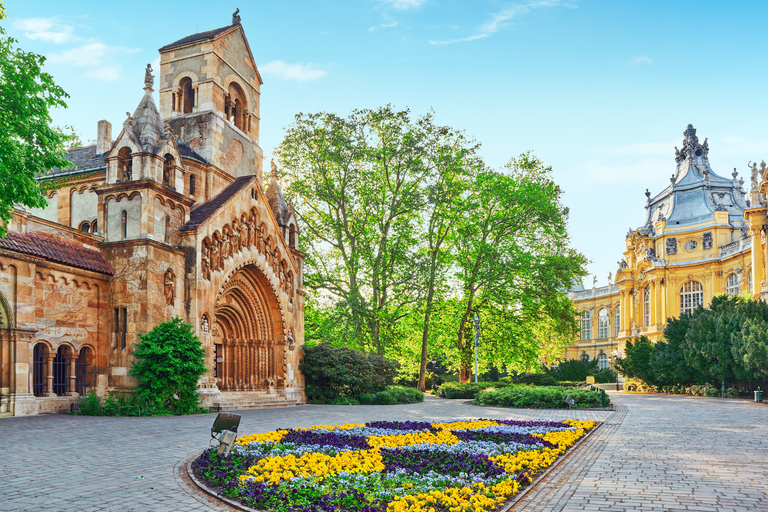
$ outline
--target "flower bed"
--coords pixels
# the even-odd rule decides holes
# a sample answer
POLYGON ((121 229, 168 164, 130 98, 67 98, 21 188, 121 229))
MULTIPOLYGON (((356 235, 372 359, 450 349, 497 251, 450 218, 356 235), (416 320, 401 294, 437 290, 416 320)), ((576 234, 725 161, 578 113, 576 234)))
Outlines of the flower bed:
POLYGON ((282 512, 307 511, 416 512, 489 512, 497 509, 527 485, 590 429, 594 427, 594 422, 533 420, 485 420, 481 419, 438 422, 398 422, 380 421, 363 424, 332 425, 282 430, 240 437, 228 457, 218 455, 214 449, 206 450, 192 465, 197 476, 221 494, 251 507, 282 512))

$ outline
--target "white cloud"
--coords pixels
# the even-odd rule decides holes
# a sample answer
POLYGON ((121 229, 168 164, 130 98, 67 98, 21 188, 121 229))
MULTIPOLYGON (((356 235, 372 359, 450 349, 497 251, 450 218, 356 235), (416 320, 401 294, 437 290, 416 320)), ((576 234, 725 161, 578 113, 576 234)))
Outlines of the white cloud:
POLYGON ((383 0, 385 4, 386 4, 395 9, 401 10, 405 10, 418 7, 423 4, 427 0, 383 0))
POLYGON ((280 60, 276 60, 267 63, 263 65, 259 66, 260 71, 265 74, 273 75, 280 79, 287 80, 292 80, 302 82, 320 79, 328 74, 327 70, 317 69, 313 63, 306 64, 302 62, 294 63, 290 63, 280 60))
POLYGON ((121 78, 121 66, 114 63, 120 60, 121 55, 136 53, 140 49, 135 49, 106 45, 99 42, 91 42, 62 52, 52 53, 49 57, 49 62, 77 67, 87 68, 84 73, 88 77, 101 81, 110 82, 115 81, 121 78))
POLYGON ((23 31, 26 36, 34 40, 41 40, 60 44, 77 39, 73 33, 73 27, 71 26, 58 23, 54 18, 28 18, 19 20, 14 23, 14 27, 23 31))
POLYGON ((644 55, 639 55, 627 62, 628 66, 651 65, 653 61, 648 57, 644 55))
POLYGON ((509 21, 514 18, 532 11, 542 9, 558 7, 571 7, 572 5, 565 0, 528 0, 530 1, 510 4, 492 16, 490 20, 480 26, 477 34, 461 38, 446 40, 431 40, 430 44, 437 45, 450 44, 475 40, 485 38, 507 26, 509 21))
POLYGON ((377 26, 373 26, 368 29, 369 32, 374 31, 379 29, 390 28, 394 27, 398 25, 398 22, 391 22, 393 23, 382 24, 377 26))

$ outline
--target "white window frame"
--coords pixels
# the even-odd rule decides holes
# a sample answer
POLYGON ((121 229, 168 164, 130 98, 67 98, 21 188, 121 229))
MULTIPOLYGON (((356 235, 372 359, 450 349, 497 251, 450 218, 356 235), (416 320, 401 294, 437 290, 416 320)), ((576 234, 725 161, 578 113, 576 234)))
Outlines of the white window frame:
POLYGON ((726 296, 732 296, 740 294, 740 288, 739 277, 737 273, 733 273, 729 275, 726 281, 725 292, 726 296))
POLYGON ((643 326, 646 327, 650 325, 651 309, 651 286, 649 285, 643 289, 643 326))
POLYGON ((601 370, 606 369, 609 367, 608 362, 608 358, 606 354, 605 353, 601 353, 598 357, 598 370, 601 370))
POLYGON ((694 281, 689 281, 682 286, 680 290, 680 314, 688 312, 693 312, 698 306, 703 304, 703 288, 700 282, 694 281))
POLYGON ((580 340, 592 340, 592 315, 590 309, 582 312, 580 320, 580 340))
POLYGON ((621 306, 620 305, 615 308, 614 313, 614 337, 618 337, 619 336, 621 320, 621 315, 620 310, 621 306))
POLYGON ((597 338, 599 339, 608 338, 610 329, 609 330, 610 318, 607 308, 602 308, 598 313, 597 320, 598 327, 598 331, 597 338))

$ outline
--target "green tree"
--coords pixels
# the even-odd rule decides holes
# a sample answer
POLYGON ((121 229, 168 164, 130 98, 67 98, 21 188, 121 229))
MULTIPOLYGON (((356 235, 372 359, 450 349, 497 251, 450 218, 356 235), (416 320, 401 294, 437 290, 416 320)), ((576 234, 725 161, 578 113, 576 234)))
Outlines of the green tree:
POLYGON ((659 386, 700 384, 706 382, 705 376, 696 368, 691 365, 686 359, 684 349, 686 345, 686 334, 690 328, 692 319, 698 310, 692 313, 688 312, 684 313, 678 318, 669 318, 664 333, 664 340, 656 343, 650 362, 651 371, 659 386))
POLYGON ((168 410, 176 414, 187 414, 196 412, 199 408, 199 396, 197 392, 198 379, 207 371, 204 362, 205 352, 198 337, 194 333, 192 326, 182 322, 181 318, 175 317, 171 320, 157 325, 148 333, 139 335, 140 341, 134 347, 134 361, 129 373, 139 381, 135 392, 159 408, 168 410))
MULTIPOLYGON (((67 107, 63 99, 69 97, 62 88, 56 85, 52 77, 42 70, 45 57, 16 48, 16 40, 6 36, 5 30, 0 26, 0 220, 8 222, 15 204, 20 204, 32 208, 44 207, 47 203, 36 177, 44 175, 54 168, 68 168, 71 164, 66 158, 66 145, 68 137, 50 126, 50 109, 57 107, 67 107)), ((0 21, 6 20, 5 8, 0 3, 0 21)), ((5 236, 7 229, 0 223, 0 236, 5 236)))
POLYGON ((654 345, 646 336, 642 336, 634 341, 630 340, 626 342, 624 357, 616 359, 615 365, 619 372, 626 377, 639 379, 654 386, 657 382, 650 364, 654 354, 654 345))
POLYGON ((424 185, 431 170, 425 146, 433 126, 431 113, 412 122, 409 111, 396 111, 388 106, 373 110, 355 110, 347 119, 328 113, 298 114, 277 151, 281 162, 289 175, 288 193, 296 203, 302 225, 302 247, 307 253, 305 268, 305 283, 309 288, 327 291, 348 306, 361 347, 370 347, 381 355, 385 351, 387 330, 406 314, 416 299, 419 282, 416 267, 420 213, 425 204, 424 185))
MULTIPOLYGON (((457 234, 457 276, 463 295, 455 344, 461 355, 460 379, 467 382, 471 373, 474 346, 472 318, 483 311, 497 320, 494 351, 505 350, 505 356, 530 358, 535 353, 537 324, 548 321, 553 332, 565 335, 575 332, 575 310, 565 294, 574 277, 584 275, 585 258, 570 247, 566 226, 569 211, 560 202, 561 190, 551 178, 551 170, 529 152, 509 162, 504 173, 488 170, 479 173, 473 185, 470 210, 463 218, 457 234)), ((483 342, 490 341, 485 333, 483 342)))

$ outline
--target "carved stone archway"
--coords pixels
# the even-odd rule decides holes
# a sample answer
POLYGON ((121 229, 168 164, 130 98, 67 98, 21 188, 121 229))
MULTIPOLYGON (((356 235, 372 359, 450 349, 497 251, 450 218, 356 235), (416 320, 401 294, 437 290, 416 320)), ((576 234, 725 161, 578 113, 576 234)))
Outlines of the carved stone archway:
POLYGON ((232 271, 221 287, 217 296, 214 315, 215 328, 218 333, 215 350, 217 358, 215 373, 218 387, 224 391, 246 391, 265 390, 271 386, 281 388, 285 386, 284 371, 284 348, 285 332, 282 312, 274 289, 261 269, 255 263, 248 263, 232 271))

